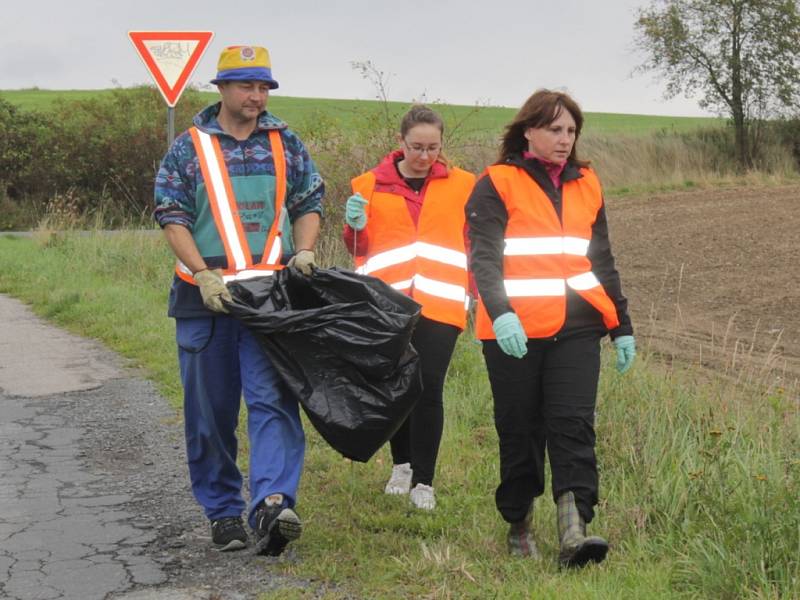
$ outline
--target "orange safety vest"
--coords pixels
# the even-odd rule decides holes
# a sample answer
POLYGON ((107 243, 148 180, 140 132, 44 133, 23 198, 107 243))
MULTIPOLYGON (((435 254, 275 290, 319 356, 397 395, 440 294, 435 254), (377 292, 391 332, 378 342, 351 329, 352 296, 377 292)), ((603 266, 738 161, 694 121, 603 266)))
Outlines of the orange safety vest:
MULTIPOLYGON (((575 291, 601 313, 605 326, 610 330, 619 325, 616 307, 591 269, 591 262, 586 256, 592 235, 592 227, 603 202, 600 182, 590 168, 581 168, 582 178, 564 183, 562 195, 562 216, 560 220, 548 196, 523 169, 509 165, 495 165, 487 168, 487 173, 505 206, 509 217, 506 227, 503 266, 505 291, 529 338, 543 338, 553 336, 563 327, 566 317, 566 299, 567 287, 575 291)), ((495 339, 492 322, 483 304, 479 303, 476 316, 476 334, 479 339, 495 339)))
MULTIPOLYGON (((228 172, 217 137, 193 127, 189 129, 207 190, 209 203, 216 227, 223 244, 228 264, 223 270, 223 280, 227 282, 261 276, 271 276, 275 271, 283 268, 280 262, 282 251, 282 227, 286 214, 285 202, 286 188, 286 166, 283 146, 279 131, 274 129, 268 132, 275 168, 276 189, 275 196, 275 217, 268 234, 260 263, 253 265, 253 258, 239 214, 228 172)), ((190 269, 179 260, 176 265, 176 274, 185 281, 197 286, 190 269)))
POLYGON ((367 256, 356 257, 356 272, 376 277, 397 289, 407 293, 422 306, 421 314, 430 319, 464 329, 469 301, 467 263, 464 240, 465 206, 474 185, 474 175, 458 168, 451 168, 446 178, 433 179, 428 182, 424 200, 416 227, 402 195, 375 191, 376 175, 370 171, 352 180, 352 189, 368 200, 366 229, 369 242, 367 256))

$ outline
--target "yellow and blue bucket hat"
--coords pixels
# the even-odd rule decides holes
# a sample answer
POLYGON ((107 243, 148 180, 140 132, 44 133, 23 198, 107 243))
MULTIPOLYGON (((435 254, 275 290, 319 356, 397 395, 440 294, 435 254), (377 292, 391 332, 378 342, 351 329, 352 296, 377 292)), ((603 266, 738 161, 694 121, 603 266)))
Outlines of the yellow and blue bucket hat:
POLYGON ((265 81, 271 89, 276 89, 279 85, 277 81, 272 78, 270 57, 266 48, 257 46, 231 46, 227 47, 221 52, 218 63, 218 72, 216 78, 211 81, 212 85, 230 81, 265 81))

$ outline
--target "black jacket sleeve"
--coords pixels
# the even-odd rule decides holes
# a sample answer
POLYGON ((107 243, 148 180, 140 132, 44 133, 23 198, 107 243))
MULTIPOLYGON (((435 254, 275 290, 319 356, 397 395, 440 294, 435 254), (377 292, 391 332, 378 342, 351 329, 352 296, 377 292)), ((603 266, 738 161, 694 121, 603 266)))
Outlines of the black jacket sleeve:
POLYGON ((627 299, 623 294, 619 274, 615 265, 615 260, 611 250, 605 207, 604 202, 598 213, 592 229, 592 238, 588 247, 587 256, 590 260, 593 272, 615 305, 620 325, 609 332, 612 339, 624 335, 633 335, 631 320, 627 311, 628 303, 627 299))
POLYGON ((505 291, 503 275, 503 260, 505 231, 508 219, 507 209, 487 175, 478 180, 465 207, 470 245, 470 265, 481 299, 492 321, 512 309, 505 291))

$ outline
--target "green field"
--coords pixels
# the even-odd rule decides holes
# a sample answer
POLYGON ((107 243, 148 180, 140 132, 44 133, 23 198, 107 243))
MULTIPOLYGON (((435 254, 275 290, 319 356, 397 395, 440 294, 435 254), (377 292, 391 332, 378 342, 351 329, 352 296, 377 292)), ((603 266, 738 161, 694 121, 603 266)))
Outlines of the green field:
MULTIPOLYGON (((345 125, 370 113, 378 113, 386 109, 382 102, 371 100, 347 100, 287 97, 276 94, 270 97, 270 110, 293 126, 297 126, 321 113, 345 125)), ((644 134, 660 131, 687 131, 706 126, 720 125, 725 120, 713 118, 656 116, 607 113, 586 113, 585 131, 600 134, 644 134)), ((440 104, 439 110, 451 126, 466 118, 464 126, 468 132, 486 132, 492 134, 499 132, 514 116, 516 108, 503 107, 448 105, 440 104)), ((0 97, 25 109, 36 110, 49 110, 60 102, 87 99, 102 94, 108 94, 111 90, 53 90, 26 89, 22 90, 0 90, 0 97)), ((399 114, 409 107, 407 103, 391 102, 388 107, 391 112, 399 114)), ((215 101, 217 94, 213 92, 202 92, 210 103, 215 101)))

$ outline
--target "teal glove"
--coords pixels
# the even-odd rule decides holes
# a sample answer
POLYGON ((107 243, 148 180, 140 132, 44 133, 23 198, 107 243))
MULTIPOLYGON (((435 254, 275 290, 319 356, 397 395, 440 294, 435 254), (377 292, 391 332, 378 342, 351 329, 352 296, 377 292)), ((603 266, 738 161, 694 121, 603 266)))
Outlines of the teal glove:
POLYGON ((498 344, 503 352, 508 355, 519 359, 525 356, 527 352, 527 336, 518 317, 515 312, 507 312, 496 318, 493 323, 493 328, 498 344))
POLYGON ((348 197, 345 207, 345 222, 354 230, 359 231, 365 228, 367 223, 367 217, 365 207, 369 202, 358 193, 348 197))
POLYGON ((626 335, 615 338, 613 342, 616 348, 617 356, 616 368, 620 374, 625 373, 632 366, 636 353, 635 340, 633 336, 629 335, 626 335))

